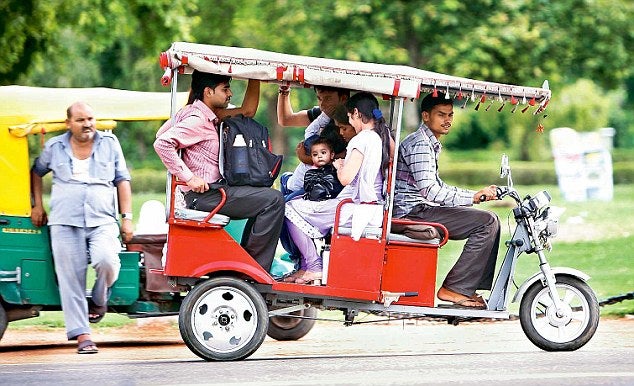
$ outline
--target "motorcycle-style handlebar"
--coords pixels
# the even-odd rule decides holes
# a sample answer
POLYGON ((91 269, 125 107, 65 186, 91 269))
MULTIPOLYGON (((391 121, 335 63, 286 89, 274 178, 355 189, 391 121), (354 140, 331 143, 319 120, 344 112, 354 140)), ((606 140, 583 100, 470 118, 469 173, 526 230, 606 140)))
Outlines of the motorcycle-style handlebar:
MULTIPOLYGON (((514 189, 507 186, 498 186, 496 190, 496 192, 497 200, 501 200, 505 197, 511 195, 516 201, 521 202, 519 195, 515 194, 511 194, 516 191, 514 189)), ((480 202, 485 202, 486 200, 486 195, 481 195, 479 198, 480 202)))
MULTIPOLYGON (((497 201, 502 199, 509 194, 511 190, 510 188, 506 186, 501 186, 503 187, 498 186, 496 190, 497 201)), ((487 197, 484 194, 479 197, 479 201, 481 202, 485 202, 487 197)))

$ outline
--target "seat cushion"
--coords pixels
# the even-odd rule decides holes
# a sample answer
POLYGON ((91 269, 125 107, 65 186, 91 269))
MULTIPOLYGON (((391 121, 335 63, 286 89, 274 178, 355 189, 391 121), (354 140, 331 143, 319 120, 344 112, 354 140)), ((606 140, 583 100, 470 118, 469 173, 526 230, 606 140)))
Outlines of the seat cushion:
MULTIPOLYGON (((175 209, 175 217, 181 219, 199 221, 203 221, 209 214, 209 212, 200 211, 192 209, 181 209, 175 209)), ((208 220, 209 223, 224 226, 228 224, 230 220, 230 217, 220 214, 216 214, 208 220)))
MULTIPOLYGON (((390 233, 388 240, 388 242, 396 241, 397 242, 407 242, 421 244, 425 244, 438 245, 440 242, 440 240, 436 238, 427 240, 416 239, 408 237, 402 234, 390 233)), ((380 239, 382 232, 382 228, 378 227, 366 227, 362 233, 361 238, 380 239)), ((349 236, 351 233, 351 227, 339 227, 338 230, 340 235, 345 235, 349 236)))
POLYGON ((411 243, 424 244, 437 245, 440 243, 440 239, 436 238, 430 239, 419 239, 411 238, 402 234, 392 233, 390 233, 389 238, 389 242, 407 242, 411 243))

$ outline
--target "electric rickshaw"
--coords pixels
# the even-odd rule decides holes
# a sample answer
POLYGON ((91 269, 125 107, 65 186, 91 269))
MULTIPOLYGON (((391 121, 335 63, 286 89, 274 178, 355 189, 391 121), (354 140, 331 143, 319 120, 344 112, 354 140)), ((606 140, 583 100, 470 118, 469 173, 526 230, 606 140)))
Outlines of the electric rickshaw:
MULTIPOLYGON (((351 229, 338 221, 343 205, 358 205, 348 200, 340 201, 330 237, 323 242, 324 278, 321 285, 307 285, 278 281, 255 261, 225 229, 232 220, 218 213, 223 203, 210 212, 200 212, 179 206, 179 186, 186 183, 169 176, 167 192, 168 224, 165 265, 151 272, 166 276, 170 284, 186 291, 179 313, 179 327, 185 343, 197 355, 206 360, 237 360, 246 358, 257 350, 266 336, 287 332, 291 339, 299 339, 309 331, 316 316, 315 309, 342 311, 344 324, 353 324, 358 312, 444 318, 452 322, 467 319, 508 319, 516 260, 524 253, 537 256, 538 271, 520 285, 512 300, 520 302, 520 322, 528 338, 537 346, 547 351, 576 350, 590 340, 598 326, 599 310, 596 297, 587 283, 588 275, 571 268, 550 267, 545 254, 557 229, 557 214, 549 207, 550 197, 546 191, 522 198, 513 187, 508 157, 502 157, 501 174, 508 182, 498 189, 498 198, 511 197, 517 206, 511 211, 518 227, 506 243, 508 250, 501 264, 492 290, 485 300, 487 309, 442 308, 435 300, 438 251, 448 240, 447 230, 440 224, 392 219, 396 164, 391 163, 385 188, 385 202, 380 205, 382 226, 363 228, 360 239, 352 238, 351 229), (420 240, 390 231, 396 223, 430 225, 442 230, 442 239, 420 240)), ((546 108, 552 95, 546 82, 540 87, 519 86, 481 81, 435 73, 410 67, 290 55, 253 49, 177 42, 160 55, 160 63, 165 72, 161 80, 176 95, 179 74, 188 74, 195 70, 298 87, 329 86, 373 93, 386 101, 397 152, 402 125, 404 104, 412 101, 422 93, 443 92, 447 98, 454 98, 463 106, 484 110, 496 103, 495 109, 524 113, 540 114, 546 108)), ((179 106, 174 98, 171 104, 172 116, 179 106)))

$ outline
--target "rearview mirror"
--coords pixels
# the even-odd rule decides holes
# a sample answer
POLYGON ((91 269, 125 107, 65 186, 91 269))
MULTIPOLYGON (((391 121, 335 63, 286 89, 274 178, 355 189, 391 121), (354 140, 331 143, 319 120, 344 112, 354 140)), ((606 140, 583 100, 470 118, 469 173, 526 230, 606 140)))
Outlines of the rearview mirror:
POLYGON ((503 153, 501 161, 500 178, 504 178, 508 176, 510 171, 510 167, 509 164, 508 157, 505 153, 504 155, 503 153))

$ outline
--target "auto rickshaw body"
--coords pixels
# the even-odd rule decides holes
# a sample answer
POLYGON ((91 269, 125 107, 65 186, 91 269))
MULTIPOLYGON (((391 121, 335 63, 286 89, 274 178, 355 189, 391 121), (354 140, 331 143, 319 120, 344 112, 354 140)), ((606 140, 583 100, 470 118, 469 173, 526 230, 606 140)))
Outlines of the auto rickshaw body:
MULTIPOLYGON (((113 130, 118 121, 159 121, 169 118, 171 95, 163 92, 140 92, 102 88, 48 88, 17 86, 2 86, 0 94, 4 104, 0 119, 0 179, 3 187, 0 191, 0 338, 4 332, 8 322, 38 316, 40 310, 60 310, 61 306, 50 243, 48 226, 36 227, 31 223, 30 162, 28 136, 41 136, 44 144, 44 135, 48 133, 62 133, 65 129, 66 108, 76 101, 84 101, 92 105, 97 114, 97 130, 113 130)), ((147 261, 151 268, 160 267, 161 252, 165 239, 165 234, 153 235, 135 235, 127 250, 120 251, 121 267, 119 278, 113 288, 109 305, 113 310, 139 316, 178 311, 180 304, 180 294, 147 292, 147 283, 153 291, 165 291, 164 278, 150 275, 149 280, 145 270, 147 261)), ((179 103, 184 104, 187 93, 180 93, 173 98, 179 103)))

